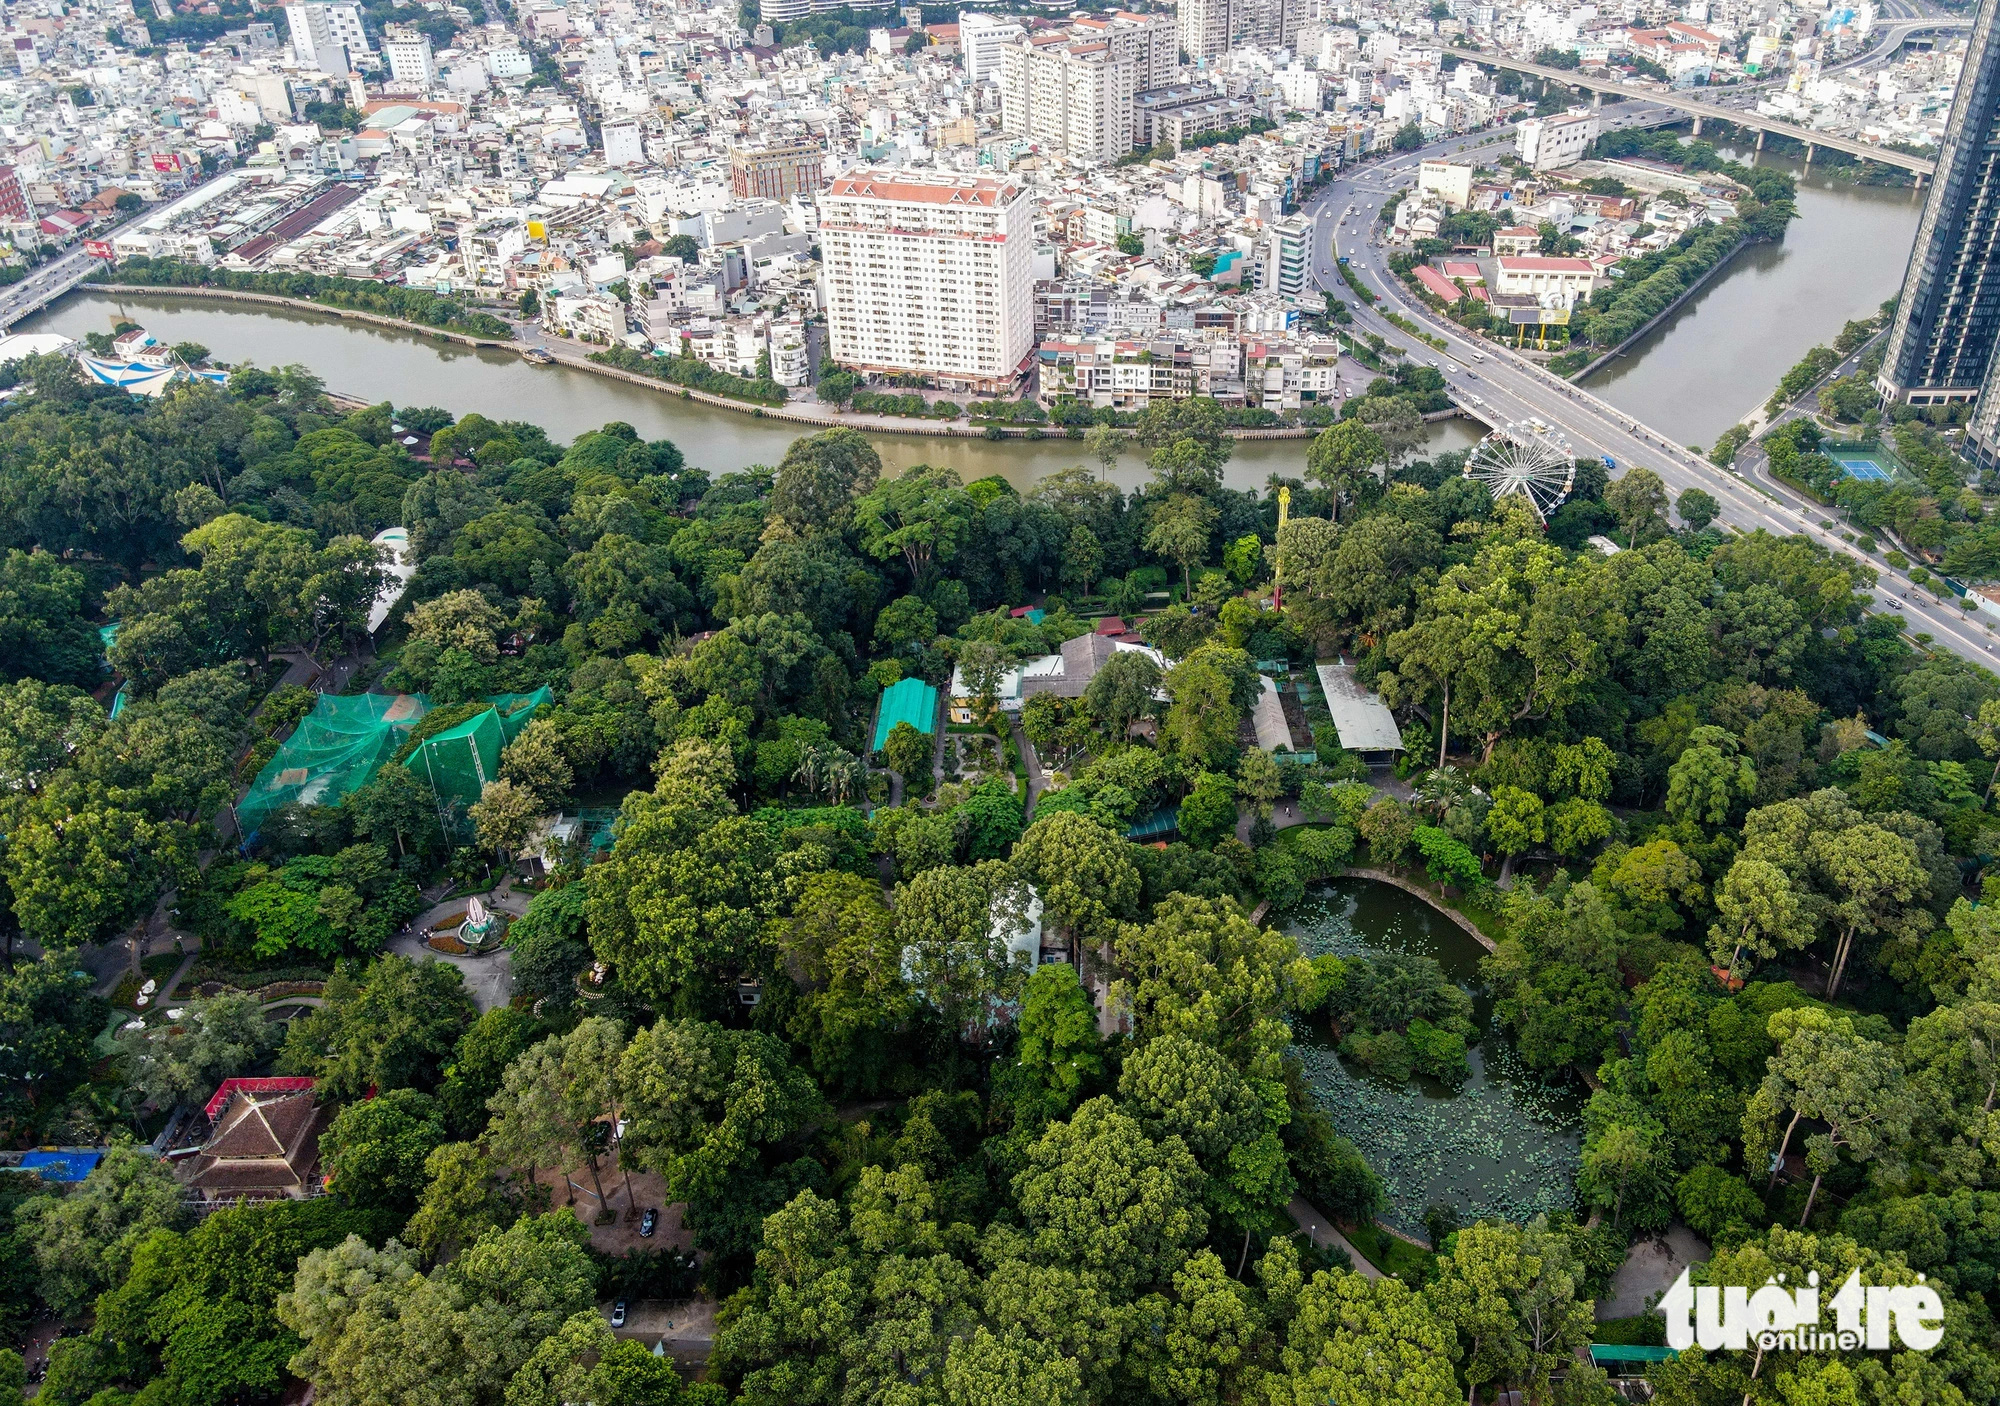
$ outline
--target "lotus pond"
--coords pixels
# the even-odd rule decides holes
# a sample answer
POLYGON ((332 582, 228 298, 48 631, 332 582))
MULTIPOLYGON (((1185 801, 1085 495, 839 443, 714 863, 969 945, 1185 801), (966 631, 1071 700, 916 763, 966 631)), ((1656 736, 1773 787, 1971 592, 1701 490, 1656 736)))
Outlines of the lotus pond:
POLYGON ((1424 1211, 1435 1202, 1454 1205, 1463 1223, 1488 1216, 1516 1220, 1573 1206, 1584 1089, 1574 1082, 1547 1083, 1525 1067, 1492 1017, 1493 1001, 1478 975, 1485 948, 1453 922, 1403 890, 1373 880, 1350 878, 1315 886, 1286 926, 1307 956, 1400 953, 1430 957, 1472 997, 1480 1041, 1469 1050, 1470 1075, 1455 1088, 1422 1078, 1393 1086, 1343 1059, 1319 1019, 1297 1021, 1294 1045, 1310 1084, 1338 1131, 1355 1143, 1388 1185, 1388 1204, 1381 1219, 1398 1229, 1421 1235, 1424 1211))

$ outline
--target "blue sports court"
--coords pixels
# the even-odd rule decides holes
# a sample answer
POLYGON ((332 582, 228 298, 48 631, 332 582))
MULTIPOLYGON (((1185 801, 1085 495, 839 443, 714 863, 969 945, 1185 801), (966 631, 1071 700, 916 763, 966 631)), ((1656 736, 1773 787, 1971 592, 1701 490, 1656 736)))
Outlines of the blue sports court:
POLYGON ((1859 480, 1869 480, 1888 481, 1893 477, 1883 466, 1869 459, 1851 458, 1836 458, 1835 462, 1845 470, 1847 476, 1859 480))

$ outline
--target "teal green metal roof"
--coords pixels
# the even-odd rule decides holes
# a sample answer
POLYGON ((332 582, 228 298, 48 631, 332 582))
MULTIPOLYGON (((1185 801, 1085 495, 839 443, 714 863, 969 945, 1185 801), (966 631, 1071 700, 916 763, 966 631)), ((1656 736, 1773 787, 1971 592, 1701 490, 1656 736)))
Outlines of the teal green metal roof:
POLYGON ((1669 1361, 1676 1359, 1679 1353, 1670 1347, 1596 1344, 1592 1343, 1589 1350, 1593 1363, 1600 1365, 1607 1362, 1646 1363, 1669 1361))
POLYGON ((871 751, 879 751, 884 745, 889 734, 899 722, 908 722, 920 732, 929 733, 935 732, 938 694, 935 688, 919 679, 904 679, 886 689, 882 694, 871 751))
POLYGON ((1136 841, 1149 839, 1175 832, 1178 827, 1178 805, 1160 808, 1127 828, 1126 833, 1127 838, 1136 841))

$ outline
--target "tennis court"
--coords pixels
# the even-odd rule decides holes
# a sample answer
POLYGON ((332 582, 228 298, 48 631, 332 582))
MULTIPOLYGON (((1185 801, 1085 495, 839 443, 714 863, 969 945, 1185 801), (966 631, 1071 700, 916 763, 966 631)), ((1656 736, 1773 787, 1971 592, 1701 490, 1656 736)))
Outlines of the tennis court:
POLYGON ((1822 442, 1819 451, 1840 468, 1845 477, 1853 480, 1884 483, 1909 482, 1913 480, 1892 447, 1878 440, 1861 439, 1841 441, 1830 440, 1822 442))

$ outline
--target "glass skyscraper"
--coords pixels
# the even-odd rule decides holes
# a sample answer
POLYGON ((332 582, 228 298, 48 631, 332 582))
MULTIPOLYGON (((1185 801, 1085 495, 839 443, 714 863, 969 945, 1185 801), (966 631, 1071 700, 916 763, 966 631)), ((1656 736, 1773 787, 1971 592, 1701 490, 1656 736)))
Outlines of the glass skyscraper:
MULTIPOLYGON (((2000 0, 1982 0, 1970 38, 1969 50, 1938 157, 1936 174, 1912 252, 1878 383, 1885 398, 1921 406, 1979 399, 1995 360, 1993 353, 2000 326, 2000 124, 2000 0)), ((1986 396, 1987 409, 2000 417, 1994 396, 1986 396)))

